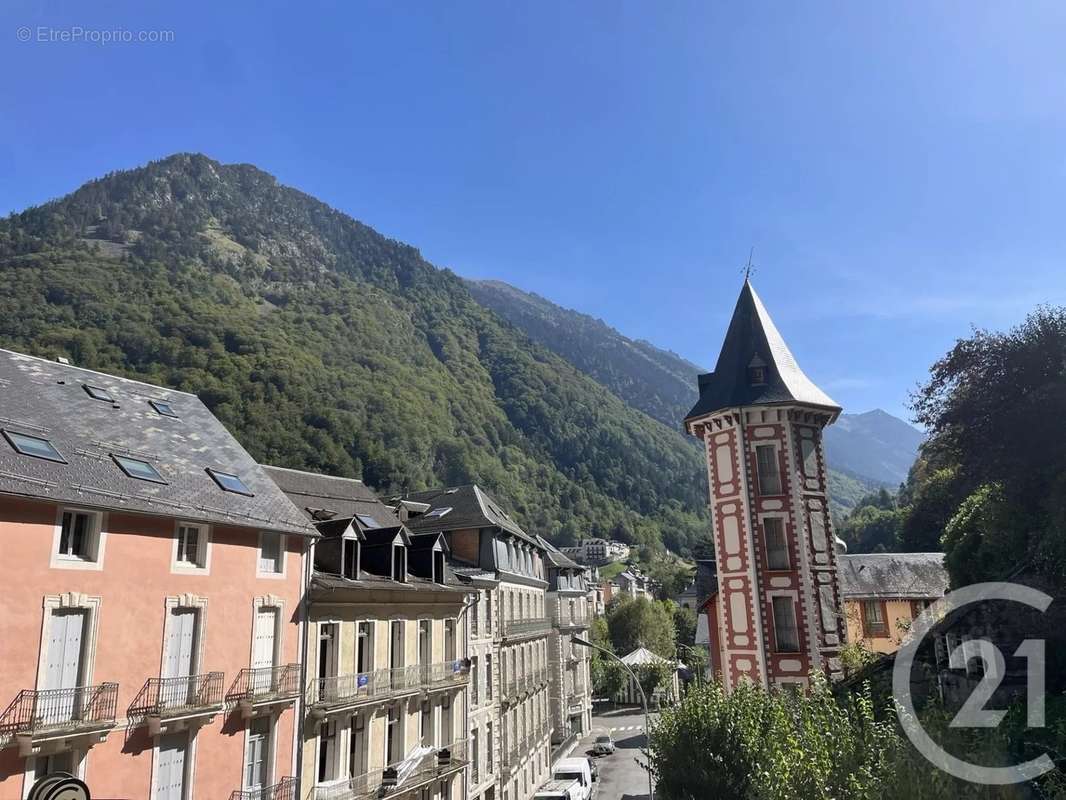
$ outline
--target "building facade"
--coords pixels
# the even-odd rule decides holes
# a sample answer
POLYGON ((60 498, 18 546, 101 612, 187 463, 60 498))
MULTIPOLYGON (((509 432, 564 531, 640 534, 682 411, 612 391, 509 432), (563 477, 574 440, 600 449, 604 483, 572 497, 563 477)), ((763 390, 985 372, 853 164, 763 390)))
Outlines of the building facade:
POLYGON ((717 593, 707 606, 712 614, 712 656, 727 688, 745 679, 764 686, 806 685, 812 669, 840 677, 839 651, 845 635, 836 560, 837 554, 830 516, 822 430, 837 418, 840 408, 802 372, 749 281, 744 282, 714 372, 699 377, 700 398, 685 420, 686 430, 703 441, 706 453, 718 577, 717 593))
POLYGON ((0 672, 0 799, 22 799, 40 776, 64 770, 81 777, 98 797, 167 800, 256 797, 273 786, 279 797, 293 785, 298 765, 296 706, 300 685, 300 606, 308 547, 316 532, 195 395, 0 350, 0 525, 6 546, 0 577, 4 589, 0 628, 3 668, 0 672))
POLYGON ((564 555, 542 538, 548 566, 547 610, 553 627, 549 640, 549 667, 552 744, 557 751, 565 751, 570 744, 592 731, 591 649, 574 643, 574 636, 588 639, 593 614, 586 569, 564 555))
POLYGON ((428 800, 460 800, 465 794, 470 743, 467 739, 467 688, 470 680, 465 612, 468 590, 448 567, 448 547, 441 534, 414 535, 403 526, 394 512, 359 481, 268 466, 268 473, 319 530, 306 606, 307 619, 305 706, 302 728, 301 792, 309 800, 369 800, 387 791, 389 797, 428 800))
POLYGON ((507 800, 527 800, 550 773, 550 726, 548 648, 551 625, 546 606, 547 572, 544 547, 537 538, 523 531, 489 494, 474 484, 411 494, 398 502, 407 527, 417 533, 443 533, 449 546, 452 567, 457 576, 479 590, 471 614, 471 674, 477 673, 477 688, 470 691, 478 700, 471 706, 469 740, 479 744, 470 770, 476 777, 468 797, 507 800))

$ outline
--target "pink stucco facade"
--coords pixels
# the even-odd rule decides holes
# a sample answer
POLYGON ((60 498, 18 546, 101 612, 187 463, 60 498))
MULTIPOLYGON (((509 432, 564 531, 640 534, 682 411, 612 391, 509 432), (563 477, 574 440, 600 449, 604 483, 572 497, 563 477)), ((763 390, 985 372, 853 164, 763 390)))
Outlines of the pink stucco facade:
MULTIPOLYGON (((300 662, 299 611, 306 539, 292 535, 283 538, 283 574, 260 575, 259 530, 211 524, 207 567, 194 573, 174 564, 177 519, 112 510, 103 512, 100 568, 57 566, 54 555, 59 507, 56 503, 0 496, 0 586, 0 709, 6 708, 22 690, 39 688, 47 652, 49 616, 58 606, 88 608, 85 653, 88 683, 117 682, 116 724, 104 740, 87 747, 78 768, 95 798, 153 798, 158 739, 143 721, 127 718, 127 711, 147 680, 161 676, 168 616, 174 606, 196 605, 199 614, 196 638, 198 671, 223 671, 223 694, 228 693, 239 672, 251 664, 258 609, 278 608, 274 646, 278 665, 300 662)), ((189 800, 223 799, 242 787, 249 720, 234 703, 229 702, 210 720, 200 718, 170 724, 169 732, 191 737, 186 757, 189 800)), ((294 774, 294 701, 285 701, 254 713, 269 720, 268 771, 273 781, 294 774)), ((21 757, 18 745, 8 738, 0 752, 0 800, 23 798, 32 781, 35 757, 21 757)))

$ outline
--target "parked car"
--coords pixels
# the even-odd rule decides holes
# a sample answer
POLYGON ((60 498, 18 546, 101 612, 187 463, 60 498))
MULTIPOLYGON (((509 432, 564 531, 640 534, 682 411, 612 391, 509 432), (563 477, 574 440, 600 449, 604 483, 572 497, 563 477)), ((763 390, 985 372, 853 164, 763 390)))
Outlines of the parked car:
POLYGON ((580 786, 580 792, 578 800, 590 800, 593 791, 591 761, 587 758, 579 757, 561 759, 553 768, 552 777, 556 780, 571 782, 576 781, 580 786))
POLYGON ((612 755, 615 751, 615 744, 610 734, 597 737, 593 745, 592 750, 596 755, 612 755))
POLYGON ((581 785, 578 780, 563 780, 551 779, 538 789, 533 796, 533 800, 582 800, 581 785))

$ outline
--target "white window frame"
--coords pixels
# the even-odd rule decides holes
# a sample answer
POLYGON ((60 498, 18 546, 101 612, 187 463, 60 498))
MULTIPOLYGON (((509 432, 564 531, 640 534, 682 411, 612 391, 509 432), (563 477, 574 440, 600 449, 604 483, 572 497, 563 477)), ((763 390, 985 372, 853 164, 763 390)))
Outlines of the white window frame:
MULTIPOLYGON (((268 761, 266 767, 266 775, 264 779, 264 788, 273 784, 275 776, 277 741, 276 731, 277 727, 277 717, 273 714, 260 716, 255 719, 266 719, 268 728, 268 761)), ((251 724, 253 720, 249 720, 245 727, 241 782, 242 790, 252 788, 247 785, 247 769, 251 731, 251 724)))
POLYGON ((286 578, 287 568, 287 539, 286 535, 279 532, 271 531, 260 531, 258 535, 258 543, 256 551, 256 576, 259 578, 284 580, 286 578), (277 535, 279 543, 279 555, 281 563, 281 570, 276 572, 270 571, 264 571, 262 568, 263 540, 265 535, 277 535))
POLYGON ((787 515, 780 513, 759 514, 759 523, 762 530, 763 546, 768 572, 787 572, 795 569, 791 552, 787 525, 788 519, 787 515), (785 553, 788 564, 785 568, 770 567, 770 550, 766 522, 770 519, 776 519, 780 521, 785 548, 785 553))
POLYGON ((336 717, 326 716, 316 724, 316 732, 314 741, 315 747, 314 769, 313 776, 313 786, 332 786, 347 782, 348 778, 343 774, 347 772, 347 767, 342 768, 340 756, 344 749, 343 730, 336 717), (334 739, 332 764, 334 777, 320 782, 318 778, 322 762, 321 753, 322 725, 334 725, 334 739))
MULTIPOLYGON (((186 731, 187 739, 184 780, 183 785, 186 800, 192 800, 194 795, 196 751, 197 737, 194 728, 186 731)), ((156 782, 158 778, 158 761, 160 749, 160 741, 168 733, 161 733, 154 738, 153 747, 151 780, 149 797, 154 798, 157 790, 156 782)), ((176 735, 184 731, 171 731, 176 735)))
POLYGON ((282 666, 283 662, 284 608, 284 599, 274 595, 265 595, 253 599, 248 663, 250 668, 255 655, 255 640, 259 611, 265 608, 272 608, 276 609, 275 620, 273 664, 275 667, 282 666))
POLYGON ((46 595, 43 599, 43 609, 41 635, 39 646, 39 659, 36 683, 36 689, 44 689, 47 675, 47 655, 50 638, 49 633, 53 613, 58 610, 80 609, 86 611, 87 615, 83 652, 85 656, 82 684, 88 686, 93 685, 93 679, 98 636, 100 609, 103 598, 96 596, 90 596, 75 592, 68 592, 60 595, 46 595))
MULTIPOLYGON (((44 761, 50 754, 40 754, 36 756, 31 756, 26 759, 22 795, 24 800, 29 797, 30 792, 37 780, 45 775, 36 775, 38 761, 44 761)), ((85 780, 88 751, 77 748, 71 748, 74 766, 75 777, 85 780)))
POLYGON ((169 596, 165 598, 163 635, 160 650, 159 676, 163 676, 166 664, 166 644, 168 640, 169 630, 173 617, 172 611, 177 608, 192 608, 198 611, 196 621, 194 662, 190 670, 190 675, 200 675, 203 667, 203 656, 206 639, 206 628, 208 599, 187 593, 181 595, 169 596))
POLYGON ((755 483, 760 497, 767 497, 771 498, 787 496, 787 469, 781 469, 781 443, 776 440, 756 440, 751 443, 751 456, 754 468, 755 483), (779 486, 779 492, 766 492, 763 487, 758 462, 758 451, 762 448, 772 448, 774 461, 777 467, 777 475, 779 486))
POLYGON ((104 566, 104 560, 107 536, 108 516, 106 512, 89 508, 62 505, 57 508, 54 526, 54 535, 50 558, 50 567, 60 569, 72 569, 101 571, 104 566), (90 537, 94 558, 88 559, 61 555, 59 551, 62 534, 62 524, 63 516, 66 512, 86 514, 91 518, 92 530, 90 537))
POLYGON ((179 520, 175 522, 171 562, 171 574, 194 575, 210 575, 212 547, 212 526, 206 523, 183 520, 179 520), (198 546, 201 556, 201 565, 193 565, 186 561, 179 561, 178 556, 180 533, 182 527, 189 528, 197 528, 200 532, 200 539, 198 546))

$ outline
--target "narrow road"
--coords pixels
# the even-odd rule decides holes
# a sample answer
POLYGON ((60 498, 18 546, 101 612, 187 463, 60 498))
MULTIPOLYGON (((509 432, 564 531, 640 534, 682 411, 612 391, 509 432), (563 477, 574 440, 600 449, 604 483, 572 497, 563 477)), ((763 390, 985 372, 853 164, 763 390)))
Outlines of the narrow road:
POLYGON ((644 717, 642 712, 629 709, 622 709, 593 716, 591 734, 579 743, 572 754, 592 756, 590 750, 597 736, 609 733, 615 741, 616 751, 613 755, 593 759, 599 769, 599 779, 596 784, 595 800, 648 800, 648 774, 637 762, 638 758, 643 760, 642 749, 645 745, 644 717))

